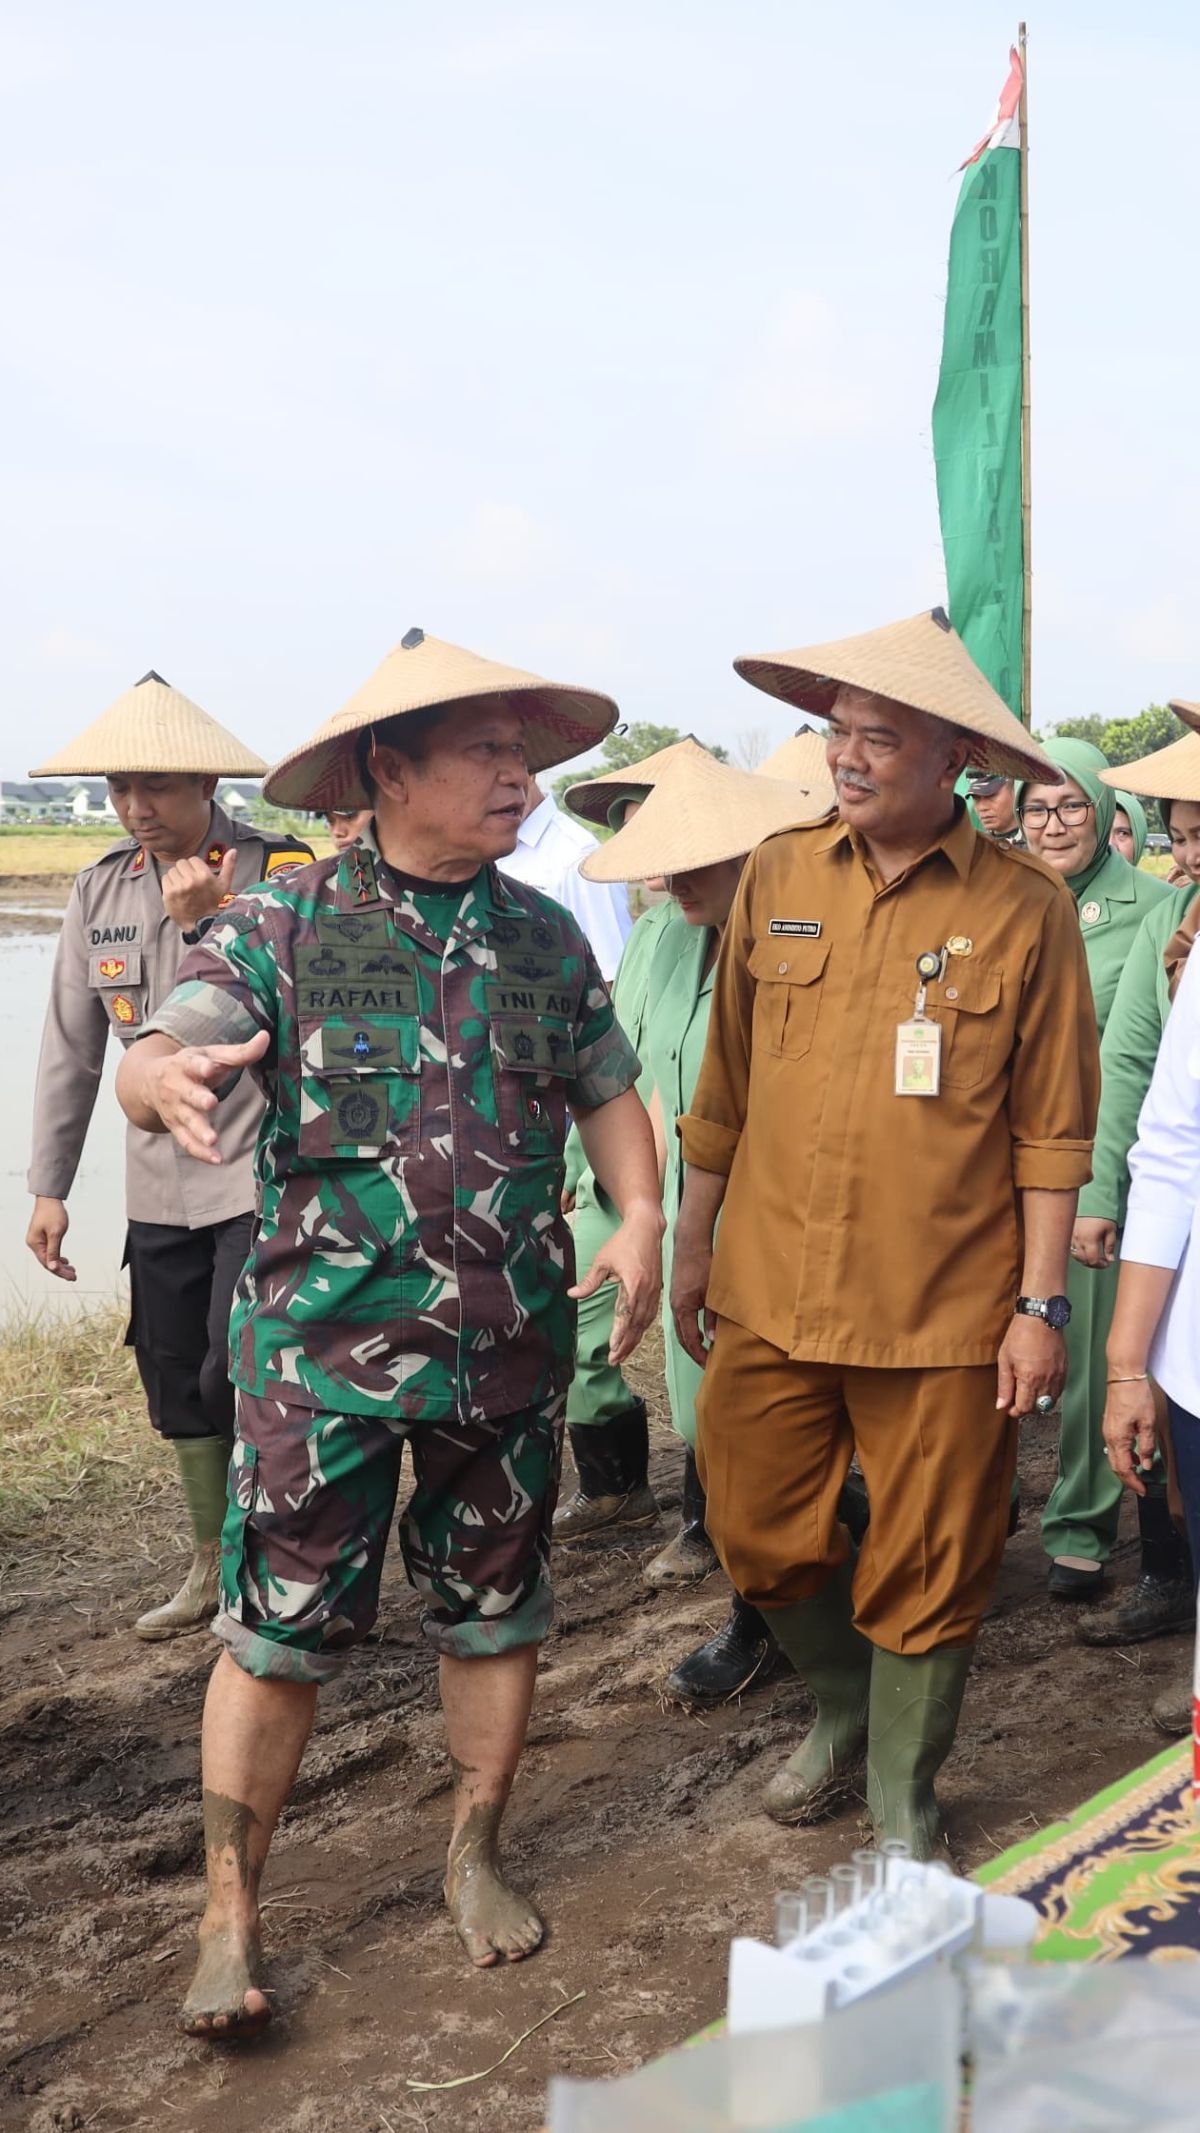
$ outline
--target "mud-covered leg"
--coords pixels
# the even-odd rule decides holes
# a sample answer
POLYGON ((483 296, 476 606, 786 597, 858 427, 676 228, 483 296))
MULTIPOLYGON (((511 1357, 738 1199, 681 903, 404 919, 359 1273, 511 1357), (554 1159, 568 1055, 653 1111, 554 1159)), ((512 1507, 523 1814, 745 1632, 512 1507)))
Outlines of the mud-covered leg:
POLYGON ((270 2019, 270 2004, 262 1989, 258 1896, 262 1871, 281 1808, 291 1789, 312 1724, 317 1692, 315 1684, 257 1678, 245 1673, 225 1651, 213 1671, 206 1701, 202 1736, 205 1840, 208 1902, 200 1928, 199 1963, 181 2013, 181 2026, 190 2034, 220 2041, 256 2035, 270 2019))
POLYGON ((544 1925, 533 1904, 510 1887, 502 1872, 499 1854, 499 1829, 523 1747, 536 1677, 538 1646, 524 1645, 492 1656, 457 1659, 443 1654, 440 1664, 441 1693, 455 1778, 454 1819, 449 1849, 445 1893, 449 1912, 471 1961, 482 1967, 522 1959, 540 1946, 544 1925))

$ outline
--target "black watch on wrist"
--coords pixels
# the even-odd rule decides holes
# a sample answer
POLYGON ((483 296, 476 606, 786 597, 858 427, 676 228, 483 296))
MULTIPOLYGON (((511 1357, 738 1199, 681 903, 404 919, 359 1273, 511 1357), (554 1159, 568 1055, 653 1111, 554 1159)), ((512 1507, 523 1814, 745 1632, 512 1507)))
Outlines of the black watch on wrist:
POLYGON ((1072 1306, 1067 1296, 1061 1294, 1045 1298, 1019 1296, 1014 1307, 1017 1314, 1040 1318, 1054 1331, 1064 1331, 1072 1318, 1072 1306))

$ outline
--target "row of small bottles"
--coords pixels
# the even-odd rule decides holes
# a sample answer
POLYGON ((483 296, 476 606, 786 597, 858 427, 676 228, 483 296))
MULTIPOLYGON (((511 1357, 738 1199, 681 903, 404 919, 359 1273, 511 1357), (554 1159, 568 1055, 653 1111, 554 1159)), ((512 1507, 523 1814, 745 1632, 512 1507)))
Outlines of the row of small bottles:
POLYGON ((960 1921, 956 1878, 947 1863, 935 1860, 910 1873, 911 1851, 904 1839, 885 1839, 876 1847, 855 1850, 849 1862, 833 1865, 828 1874, 808 1876, 798 1890, 779 1893, 775 1907, 775 1946, 793 1953, 799 1958, 827 1960, 856 1943, 865 1951, 870 1947, 884 1962, 895 1963, 915 1955, 960 1921))

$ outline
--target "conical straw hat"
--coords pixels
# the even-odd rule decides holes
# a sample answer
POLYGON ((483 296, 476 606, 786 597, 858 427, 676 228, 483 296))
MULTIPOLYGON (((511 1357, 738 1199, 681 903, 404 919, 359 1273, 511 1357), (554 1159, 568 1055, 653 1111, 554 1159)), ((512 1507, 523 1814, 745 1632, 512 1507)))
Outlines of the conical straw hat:
POLYGON ((1169 699, 1169 708, 1188 726, 1194 731, 1200 731, 1200 704, 1186 700, 1176 699, 1169 699))
MULTIPOLYGON (((1099 772, 1102 783, 1144 798, 1200 802, 1200 731, 1193 730, 1175 742, 1136 761, 1099 772)), ((1178 711, 1182 707, 1171 705, 1178 711)))
POLYGON ((556 765, 595 745, 617 723, 616 704, 604 694, 553 682, 492 661, 413 628, 341 710, 319 728, 314 738, 270 769, 264 788, 265 796, 276 805, 317 811, 360 808, 371 804, 358 776, 354 745, 360 732, 383 721, 430 707, 469 704, 508 708, 523 718, 529 767, 534 772, 556 765))
POLYGON ((27 775, 34 778, 72 774, 102 776, 142 774, 182 774, 262 776, 267 765, 199 707, 152 670, 114 702, 72 742, 27 775))
POLYGON ((829 717, 840 685, 845 684, 879 694, 937 717, 973 737, 972 766, 984 771, 1058 784, 1062 777, 978 669, 940 608, 864 634, 790 652, 739 657, 734 668, 756 687, 821 717, 829 717))
POLYGON ((811 730, 802 730, 786 740, 756 768, 756 775, 797 782, 807 787, 813 795, 824 794, 829 809, 836 805, 836 788, 828 767, 825 736, 811 730))
POLYGON ((563 796, 565 804, 575 815, 607 827, 610 807, 625 794, 638 792, 655 784, 670 764, 686 755, 710 757, 710 752, 690 734, 677 742, 617 771, 585 779, 567 788, 563 796))
POLYGON ((597 882, 643 881, 739 857, 776 832, 822 818, 829 811, 826 797, 811 795, 800 785, 738 770, 702 753, 680 756, 663 774, 634 818, 581 862, 580 873, 597 882))

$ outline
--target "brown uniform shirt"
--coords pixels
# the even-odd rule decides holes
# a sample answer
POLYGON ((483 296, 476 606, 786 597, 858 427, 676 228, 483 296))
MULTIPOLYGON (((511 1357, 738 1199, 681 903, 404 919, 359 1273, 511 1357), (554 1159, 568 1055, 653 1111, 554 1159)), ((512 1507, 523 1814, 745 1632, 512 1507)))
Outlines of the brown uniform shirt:
MULTIPOLYGON (((36 1080, 29 1190, 36 1195, 65 1199, 73 1185, 93 1110, 110 1032, 124 1046, 135 1040, 173 988, 185 947, 182 933, 166 914, 156 863, 132 840, 119 842, 78 876, 72 887, 57 950, 36 1080)), ((134 1221, 198 1228, 250 1211, 255 1205, 253 1155, 264 1100, 249 1076, 242 1076, 222 1105, 222 1166, 206 1165, 184 1154, 170 1134, 150 1134, 130 1125, 126 1129, 126 1216, 134 1221)), ((216 866, 230 844, 237 846, 234 893, 260 882, 271 869, 287 865, 287 854, 305 864, 312 858, 306 844, 234 821, 214 806, 205 853, 216 866)))
POLYGON ((881 887, 856 836, 836 819, 769 839, 748 860, 721 947, 705 1056, 690 1112, 679 1124, 687 1163, 728 1176, 708 1303, 797 1360, 895 1368, 991 1363, 1011 1317, 1021 1270, 1019 1191, 1028 1188, 1075 1189, 1087 1181, 1100 1082, 1095 1016, 1074 902, 1059 878, 1028 854, 978 835, 963 812, 945 836, 894 882, 881 887), (929 985, 925 1011, 942 1026, 941 1094, 933 1098, 895 1095, 896 1027, 914 1014, 917 956, 955 943, 941 982, 929 985))

